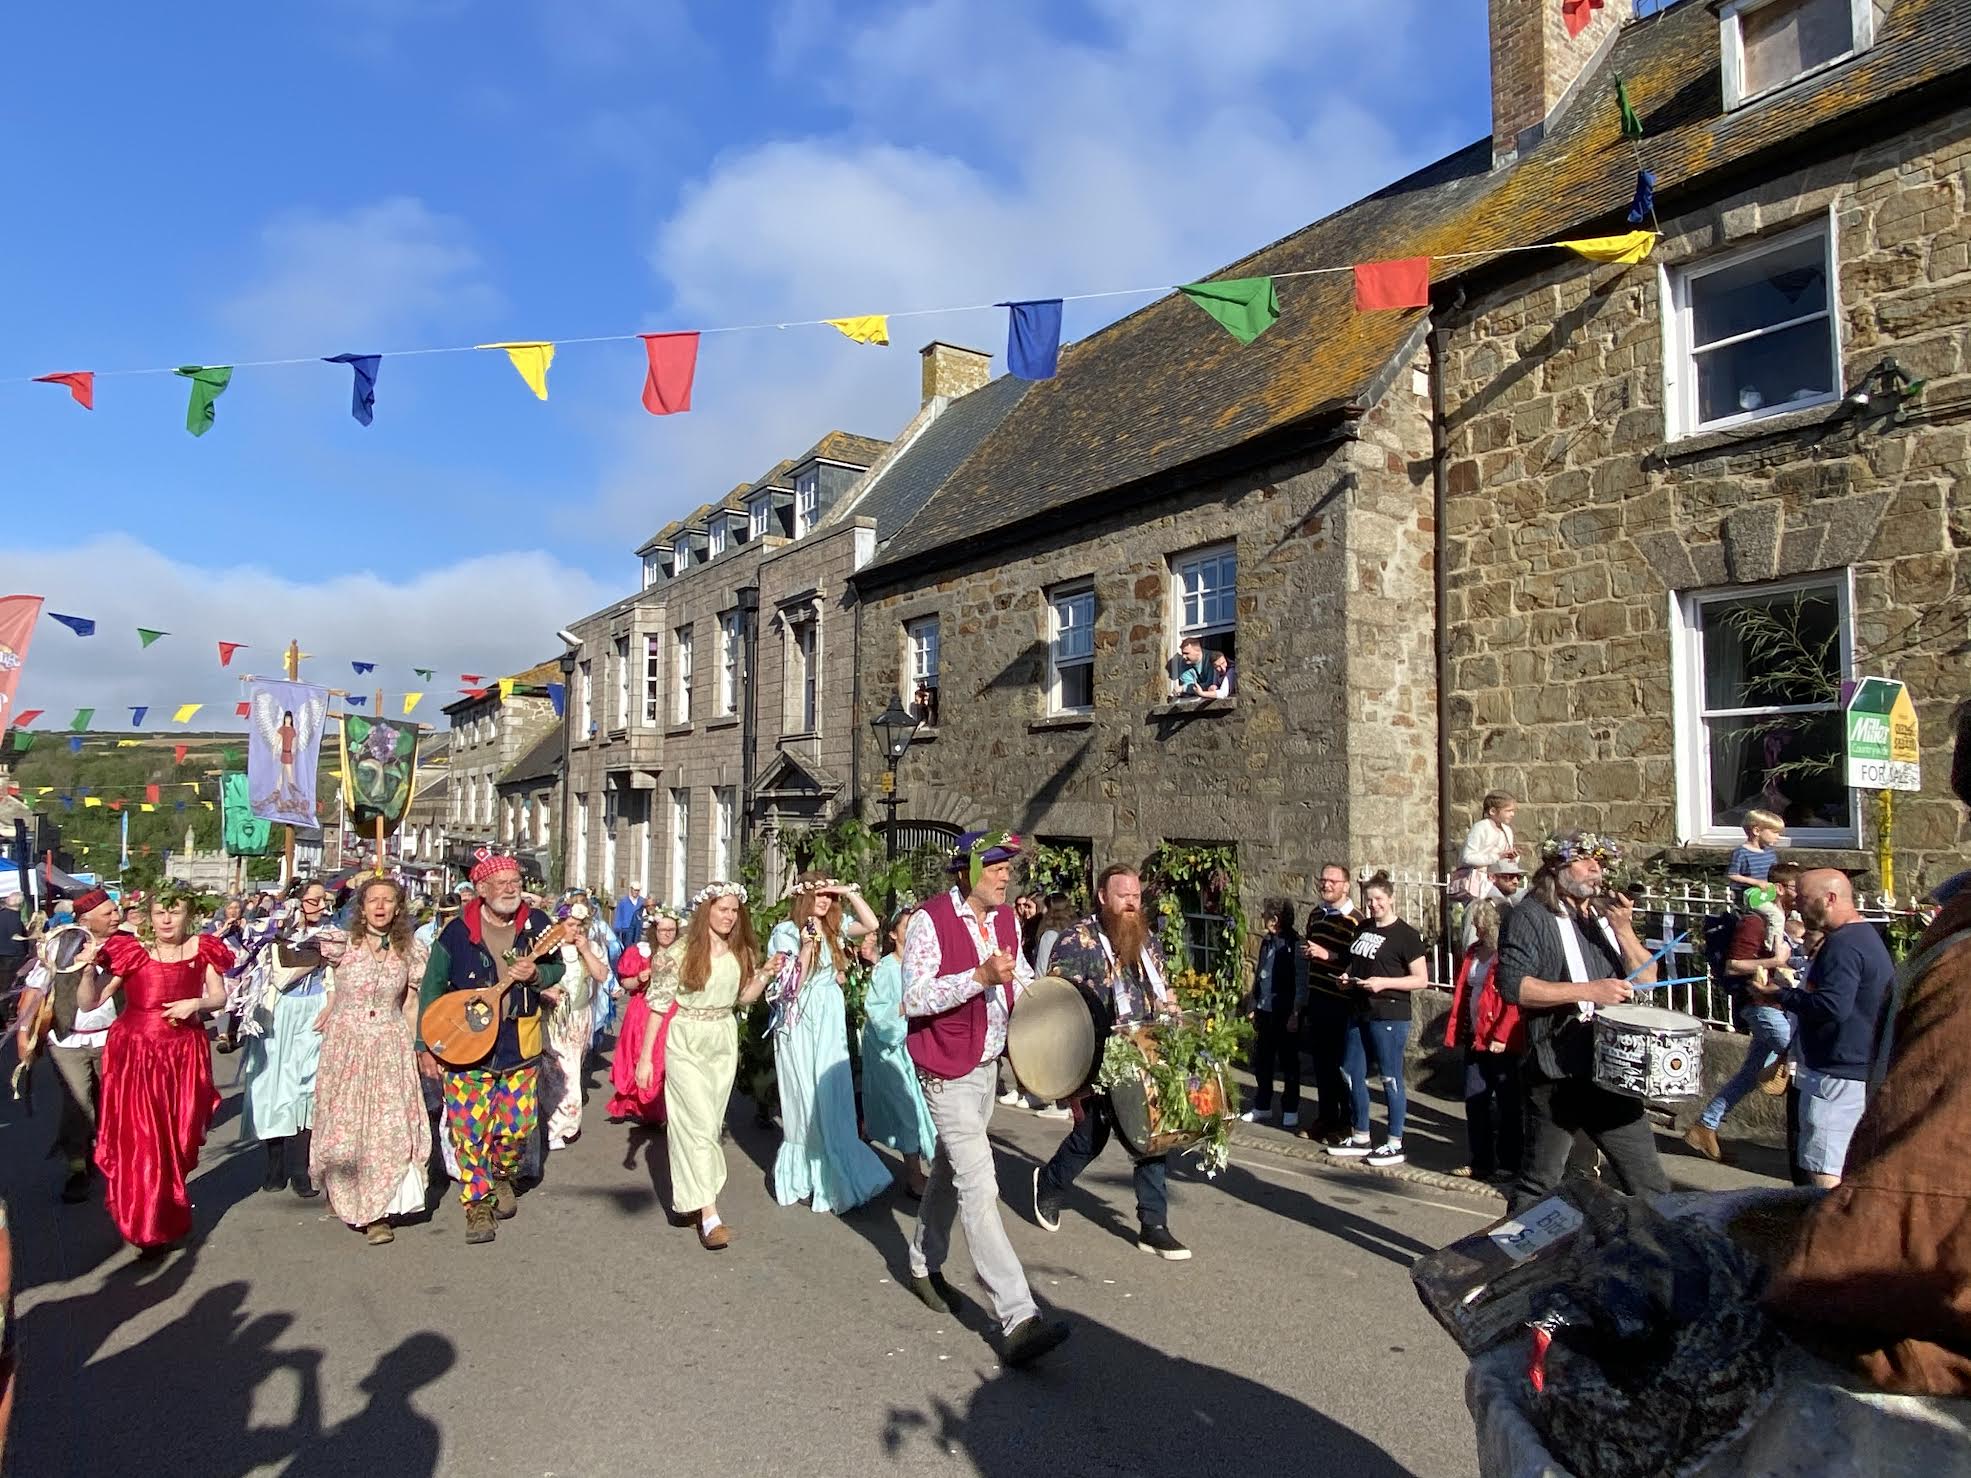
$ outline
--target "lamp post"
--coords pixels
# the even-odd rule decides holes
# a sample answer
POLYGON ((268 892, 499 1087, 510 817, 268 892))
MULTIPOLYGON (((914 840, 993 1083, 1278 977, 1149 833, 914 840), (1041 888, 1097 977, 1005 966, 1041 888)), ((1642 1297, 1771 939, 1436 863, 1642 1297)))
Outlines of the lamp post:
POLYGON ((922 722, 920 717, 902 705, 899 698, 894 693, 887 708, 871 722, 882 745, 887 768, 885 790, 885 800, 887 808, 886 855, 892 859, 897 855, 896 814, 899 799, 896 781, 897 768, 922 722))

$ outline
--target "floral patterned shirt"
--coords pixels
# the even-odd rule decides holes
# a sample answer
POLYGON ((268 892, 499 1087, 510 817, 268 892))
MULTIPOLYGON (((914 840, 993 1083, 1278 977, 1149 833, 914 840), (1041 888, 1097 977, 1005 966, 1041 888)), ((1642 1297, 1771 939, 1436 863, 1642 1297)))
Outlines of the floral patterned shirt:
MULTIPOLYGON (((973 964, 954 974, 940 976, 941 952, 934 922, 922 909, 912 914, 907 926, 903 954, 904 985, 902 1003, 905 1016, 936 1016, 980 994, 984 989, 974 976, 976 965, 989 957, 996 946, 955 887, 950 894, 961 921, 967 924, 978 955, 973 964)), ((987 993, 987 1032, 981 1062, 995 1060, 1004 1050, 1008 1012, 1004 990, 995 989, 987 993)), ((1034 975, 1021 950, 1014 949, 1014 999, 1030 986, 1034 975)))
POLYGON ((1145 940, 1143 964, 1149 968, 1124 969, 1106 939, 1096 916, 1085 917, 1063 934, 1055 945, 1050 958, 1050 973, 1065 978, 1084 990, 1108 997, 1118 1022, 1143 1023, 1153 1018, 1159 1002, 1174 1006, 1157 940, 1153 936, 1145 940))

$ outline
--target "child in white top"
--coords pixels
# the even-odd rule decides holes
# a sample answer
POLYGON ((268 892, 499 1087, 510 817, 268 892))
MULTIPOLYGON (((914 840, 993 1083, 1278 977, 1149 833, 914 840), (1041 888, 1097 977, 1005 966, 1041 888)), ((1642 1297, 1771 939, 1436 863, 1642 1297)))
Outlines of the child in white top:
POLYGON ((1482 801, 1482 816, 1472 827, 1465 841, 1461 863, 1466 868, 1485 870, 1496 861, 1517 859, 1519 855, 1513 831, 1513 822, 1516 812, 1516 799, 1507 792, 1495 791, 1487 794, 1482 801))

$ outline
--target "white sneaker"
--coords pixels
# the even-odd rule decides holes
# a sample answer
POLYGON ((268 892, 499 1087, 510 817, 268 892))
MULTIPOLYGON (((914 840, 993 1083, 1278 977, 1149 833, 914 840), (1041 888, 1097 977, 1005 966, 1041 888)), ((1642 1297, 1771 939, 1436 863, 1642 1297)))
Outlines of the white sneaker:
POLYGON ((1352 1134, 1347 1140, 1339 1144, 1327 1147, 1326 1153, 1331 1157, 1351 1159, 1368 1157, 1372 1152, 1371 1138, 1366 1134, 1352 1134))
POLYGON ((1241 1113, 1238 1117, 1241 1122, 1250 1124, 1260 1122, 1264 1119, 1270 1119, 1270 1114, 1262 1115, 1258 1110, 1250 1109, 1241 1113))
POLYGON ((1054 1120, 1071 1120, 1072 1114, 1068 1108, 1058 1105, 1045 1105, 1034 1110, 1035 1116, 1040 1118, 1054 1120))
POLYGON ((1289 1111, 1283 1114, 1280 1124, 1283 1129, 1290 1130, 1296 1129, 1299 1124, 1299 1116, 1297 1112, 1289 1111))
POLYGON ((1024 1102, 1024 1095, 1015 1090, 1008 1090, 997 1094, 997 1100, 1001 1105, 1014 1106, 1021 1106, 1024 1102))
POLYGON ((1407 1163, 1401 1139, 1394 1139, 1386 1141, 1367 1155, 1365 1162, 1371 1166, 1399 1166, 1407 1163))

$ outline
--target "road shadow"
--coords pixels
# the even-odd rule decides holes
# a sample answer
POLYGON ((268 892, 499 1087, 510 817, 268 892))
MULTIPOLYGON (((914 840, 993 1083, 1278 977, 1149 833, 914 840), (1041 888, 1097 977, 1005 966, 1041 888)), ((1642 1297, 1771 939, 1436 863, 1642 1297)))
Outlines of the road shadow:
POLYGON ((1211 1186, 1258 1209, 1289 1219, 1367 1251, 1407 1271, 1417 1258, 1437 1250, 1436 1246, 1419 1241, 1372 1218, 1345 1209, 1348 1204, 1360 1204, 1379 1188, 1365 1180, 1358 1194, 1346 1183, 1326 1179, 1307 1183, 1319 1187, 1319 1195, 1299 1184, 1284 1185, 1265 1180, 1235 1163, 1210 1182, 1211 1186))
POLYGON ((359 1473, 388 1473, 394 1478, 433 1478, 438 1473, 442 1439, 438 1425, 411 1405, 411 1394, 445 1376, 457 1362, 457 1351, 449 1339, 425 1330, 407 1338, 381 1356, 372 1371, 358 1384, 369 1400, 362 1411, 340 1423, 306 1447, 283 1472, 283 1478, 340 1478, 359 1473))
POLYGON ((980 1387, 962 1404, 936 1399, 921 1407, 892 1406, 881 1439, 893 1461, 936 1459, 941 1465, 960 1453, 983 1478, 1029 1478, 1033 1474, 1170 1474, 1216 1472, 1290 1473, 1341 1472, 1352 1478, 1400 1478, 1410 1472, 1385 1450, 1304 1403, 1229 1372, 1153 1348, 1101 1323, 1077 1316, 1069 1343, 1030 1371, 983 1372, 980 1387))

